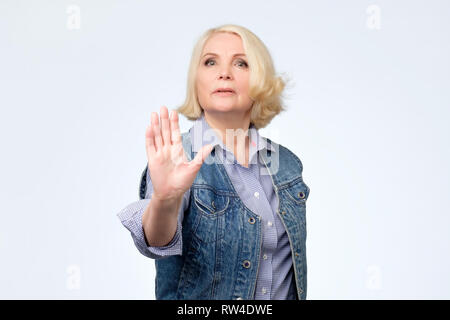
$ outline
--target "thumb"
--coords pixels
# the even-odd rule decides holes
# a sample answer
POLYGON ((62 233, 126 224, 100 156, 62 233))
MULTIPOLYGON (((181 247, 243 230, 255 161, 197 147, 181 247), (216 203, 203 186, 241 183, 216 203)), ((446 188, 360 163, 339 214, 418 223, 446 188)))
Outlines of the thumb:
POLYGON ((210 144, 203 146, 200 150, 196 155, 193 160, 192 159, 193 164, 201 166, 212 150, 213 148, 214 147, 210 144))

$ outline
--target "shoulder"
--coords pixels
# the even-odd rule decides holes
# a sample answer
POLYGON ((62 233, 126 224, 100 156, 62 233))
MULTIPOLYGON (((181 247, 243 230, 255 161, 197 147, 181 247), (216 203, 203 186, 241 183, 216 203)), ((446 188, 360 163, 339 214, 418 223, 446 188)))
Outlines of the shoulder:
POLYGON ((280 164, 280 168, 293 167, 297 167, 301 174, 303 170, 303 164, 299 156, 296 155, 292 150, 285 146, 269 138, 262 137, 266 142, 269 147, 275 150, 274 156, 278 155, 277 158, 280 164))

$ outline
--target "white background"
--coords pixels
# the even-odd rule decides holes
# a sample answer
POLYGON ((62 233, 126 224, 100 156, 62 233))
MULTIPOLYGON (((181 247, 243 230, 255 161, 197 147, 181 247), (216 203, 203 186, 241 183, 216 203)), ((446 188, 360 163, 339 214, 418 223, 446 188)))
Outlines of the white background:
MULTIPOLYGON (((38 1, 1 0, 0 5, 0 136, 1 142, 0 299, 154 299, 154 262, 137 252, 129 233, 120 223, 116 215, 122 208, 138 199, 138 181, 146 163, 144 133, 152 112, 165 105, 171 110, 183 102, 189 60, 194 43, 206 29, 225 23, 235 23, 247 27, 263 40, 271 52, 277 71, 293 80, 286 92, 288 111, 275 118, 262 134, 289 148, 300 157, 304 166, 303 178, 311 190, 307 206, 308 299, 450 299, 450 200, 449 148, 450 92, 450 5, 448 1, 331 1, 38 1), (70 4, 80 9, 80 29, 74 28, 72 11, 70 4), (371 5, 379 12, 379 21, 374 15, 371 5)), ((193 123, 182 117, 182 132, 188 130, 193 123)))

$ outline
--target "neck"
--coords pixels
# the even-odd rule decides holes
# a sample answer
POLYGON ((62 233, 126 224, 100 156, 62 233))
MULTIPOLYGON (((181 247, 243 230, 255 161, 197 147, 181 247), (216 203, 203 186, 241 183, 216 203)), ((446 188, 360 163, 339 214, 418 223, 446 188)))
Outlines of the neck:
POLYGON ((248 166, 249 148, 248 130, 250 125, 250 110, 243 114, 241 113, 237 114, 218 112, 212 112, 204 111, 205 120, 208 124, 216 133, 220 138, 225 146, 233 153, 237 161, 242 165, 246 167, 248 166))

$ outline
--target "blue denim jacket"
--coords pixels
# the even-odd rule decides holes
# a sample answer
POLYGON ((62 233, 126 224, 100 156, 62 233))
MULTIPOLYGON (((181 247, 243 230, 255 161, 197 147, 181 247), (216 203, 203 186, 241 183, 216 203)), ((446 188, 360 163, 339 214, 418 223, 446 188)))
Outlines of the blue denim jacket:
MULTIPOLYGON (((182 255, 176 255, 155 260, 156 272, 156 281, 155 285, 156 299, 181 299, 210 300, 253 299, 255 291, 262 241, 262 228, 260 217, 245 206, 237 194, 223 165, 217 160, 214 148, 200 169, 191 187, 191 198, 183 220, 182 236, 183 240, 182 255)), ((279 200, 279 208, 277 212, 284 224, 290 243, 295 279, 297 298, 306 299, 307 287, 306 242, 306 203, 310 189, 302 179, 302 164, 299 158, 288 149, 264 137, 279 151, 272 154, 277 156, 271 158, 271 151, 260 152, 261 161, 266 165, 271 176, 275 192, 279 200)), ((189 160, 193 159, 195 155, 191 147, 190 134, 187 132, 182 134, 183 147, 189 160)), ((140 199, 145 199, 147 166, 142 173, 139 194, 140 199)))

